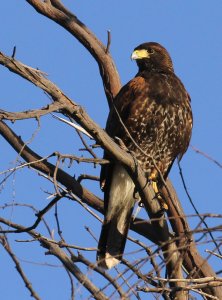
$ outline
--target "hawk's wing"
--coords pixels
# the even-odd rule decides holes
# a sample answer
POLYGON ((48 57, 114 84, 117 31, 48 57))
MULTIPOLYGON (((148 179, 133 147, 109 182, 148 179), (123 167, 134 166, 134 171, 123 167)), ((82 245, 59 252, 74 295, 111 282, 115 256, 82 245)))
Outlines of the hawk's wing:
MULTIPOLYGON (((153 115, 153 111, 154 107, 150 106, 151 102, 148 97, 149 92, 149 88, 148 84, 143 77, 135 77, 122 88, 115 98, 108 117, 106 127, 106 132, 113 138, 119 138, 128 145, 130 139, 127 135, 124 125, 129 131, 135 124, 135 118, 137 107, 140 103, 145 103, 148 108, 146 111, 146 118, 147 128, 149 125, 149 120, 152 122, 153 115), (120 123, 123 122, 124 126, 120 123)), ((100 182, 102 190, 104 190, 107 180, 112 172, 113 167, 111 163, 111 165, 102 165, 101 170, 100 178, 100 182)), ((109 159, 108 154, 104 151, 104 158, 109 159)))
MULTIPOLYGON (((104 201, 105 215, 98 246, 97 258, 99 265, 106 268, 110 268, 117 264, 121 258, 124 250, 131 218, 135 202, 134 193, 135 195, 135 186, 131 178, 128 173, 122 165, 118 163, 110 163, 112 164, 102 166, 101 173, 101 185, 104 191, 104 201)), ((112 138, 117 137, 125 141, 126 132, 119 119, 119 116, 126 127, 130 126, 129 122, 136 123, 133 116, 135 113, 136 107, 134 107, 134 103, 142 101, 147 91, 144 78, 136 77, 123 87, 115 99, 107 121, 106 131, 112 138)), ((103 157, 108 158, 108 156, 105 152, 103 157)))

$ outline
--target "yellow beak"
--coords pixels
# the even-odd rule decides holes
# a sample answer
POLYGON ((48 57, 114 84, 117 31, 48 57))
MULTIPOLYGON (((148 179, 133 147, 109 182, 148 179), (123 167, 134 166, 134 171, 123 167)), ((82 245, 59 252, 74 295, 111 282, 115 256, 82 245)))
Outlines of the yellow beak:
POLYGON ((136 60, 146 58, 150 58, 150 55, 147 50, 143 49, 139 50, 137 50, 133 51, 132 56, 131 54, 131 59, 134 60, 136 60))

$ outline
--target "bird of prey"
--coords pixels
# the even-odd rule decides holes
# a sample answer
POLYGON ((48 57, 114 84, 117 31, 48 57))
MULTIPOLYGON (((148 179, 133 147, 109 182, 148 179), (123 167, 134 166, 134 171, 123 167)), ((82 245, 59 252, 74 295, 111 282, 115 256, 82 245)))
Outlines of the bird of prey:
MULTIPOLYGON (((177 157, 180 160, 187 149, 191 137, 192 125, 192 114, 189 95, 180 79, 175 75, 172 61, 170 56, 166 49, 158 43, 152 42, 148 42, 140 45, 134 49, 131 58, 136 61, 139 69, 135 77, 126 84, 119 92, 115 98, 108 117, 106 128, 107 133, 113 138, 119 138, 138 161, 147 176, 147 180, 151 180, 156 183, 156 187, 160 188, 162 183, 161 177, 166 179, 174 161, 177 157)), ((118 162, 112 162, 111 164, 102 166, 101 175, 101 186, 104 191, 104 203, 105 215, 98 246, 97 259, 99 265, 104 268, 111 268, 117 264, 121 259, 123 254, 131 218, 136 198, 135 186, 130 176, 124 167, 118 162)), ((104 153, 104 157, 109 158, 107 153, 104 153)))

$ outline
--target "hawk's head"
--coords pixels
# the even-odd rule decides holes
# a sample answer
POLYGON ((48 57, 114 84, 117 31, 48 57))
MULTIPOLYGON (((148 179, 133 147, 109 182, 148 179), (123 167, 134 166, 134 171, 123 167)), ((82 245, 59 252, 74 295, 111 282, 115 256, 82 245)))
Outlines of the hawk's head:
POLYGON ((159 44, 154 42, 150 42, 148 43, 144 43, 135 48, 131 56, 132 59, 136 61, 140 71, 156 69, 160 69, 173 71, 173 66, 172 61, 169 54, 165 48, 159 44))

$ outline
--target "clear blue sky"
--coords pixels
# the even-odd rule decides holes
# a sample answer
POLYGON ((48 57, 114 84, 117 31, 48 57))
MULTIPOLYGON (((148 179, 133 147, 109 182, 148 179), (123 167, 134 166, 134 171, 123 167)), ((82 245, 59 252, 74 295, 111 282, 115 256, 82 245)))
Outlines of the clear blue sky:
MULTIPOLYGON (((155 1, 146 0, 136 1, 82 1, 62 1, 106 44, 107 30, 111 30, 112 41, 110 50, 116 63, 123 84, 132 78, 137 70, 135 63, 130 61, 130 55, 135 46, 145 41, 155 41, 165 45, 172 57, 176 73, 182 80, 191 96, 194 119, 194 127, 191 144, 222 163, 222 127, 221 123, 222 105, 221 93, 222 79, 222 12, 222 4, 221 0, 209 1, 205 0, 185 1, 172 0, 168 1, 159 0, 155 1)), ((104 128, 108 112, 108 108, 96 63, 84 48, 68 33, 56 24, 35 12, 33 8, 23 0, 11 0, 2 2, 0 14, 0 50, 8 55, 12 55, 13 47, 17 47, 16 58, 26 64, 41 69, 69 96, 85 108, 90 116, 104 128)), ((188 189, 196 206, 200 213, 221 213, 221 169, 202 156, 197 154, 190 148, 181 163, 188 189)), ((50 102, 47 96, 35 87, 1 67, 0 72, 0 108, 12 111, 17 111, 41 107, 50 102)), ((39 209, 43 208, 48 202, 45 191, 53 192, 53 186, 31 171, 19 171, 15 176, 10 178, 0 195, 0 205, 13 202, 31 203, 39 209)), ((30 146, 43 156, 57 150, 63 153, 75 153, 80 146, 78 139, 73 130, 53 119, 47 117, 41 119, 41 127, 30 146)), ((23 262, 23 266, 35 288, 43 299, 69 299, 69 282, 63 269, 59 267, 52 268, 23 262)), ((77 204, 65 200, 60 206, 60 217, 67 240, 81 246, 94 247, 97 243, 85 232, 84 225, 91 227, 98 237, 100 224, 87 215, 77 204)), ((0 287, 2 300, 30 299, 29 295, 5 252, 0 247, 0 287)), ((39 247, 33 243, 27 244, 13 243, 13 248, 17 251, 19 258, 38 263, 48 262, 60 266, 55 259, 44 256, 44 249, 38 255, 39 247)), ((170 176, 180 196, 186 214, 193 214, 194 212, 183 189, 177 166, 174 166, 170 176)), ((15 221, 30 225, 34 219, 33 213, 27 209, 5 209, 3 215, 15 221)), ((2 153, 0 160, 0 170, 14 166, 17 155, 0 137, 0 145, 2 153)), ((33 121, 17 122, 11 126, 25 141, 29 141, 38 124, 33 121)), ((75 165, 68 171, 77 176, 81 173, 95 173, 93 168, 75 165)), ((88 184, 98 196, 103 196, 96 185, 88 184)), ((80 286, 76 299, 84 299, 83 291, 80 286)), ((216 270, 220 268, 218 259, 212 260, 216 270)), ((198 223, 198 219, 191 219, 191 225, 198 223)), ((201 248, 214 249, 211 244, 201 248)), ((12 236, 11 241, 18 237, 12 236)), ((214 224, 220 224, 218 219, 214 224)), ((99 167, 95 172, 99 174, 99 167)))

